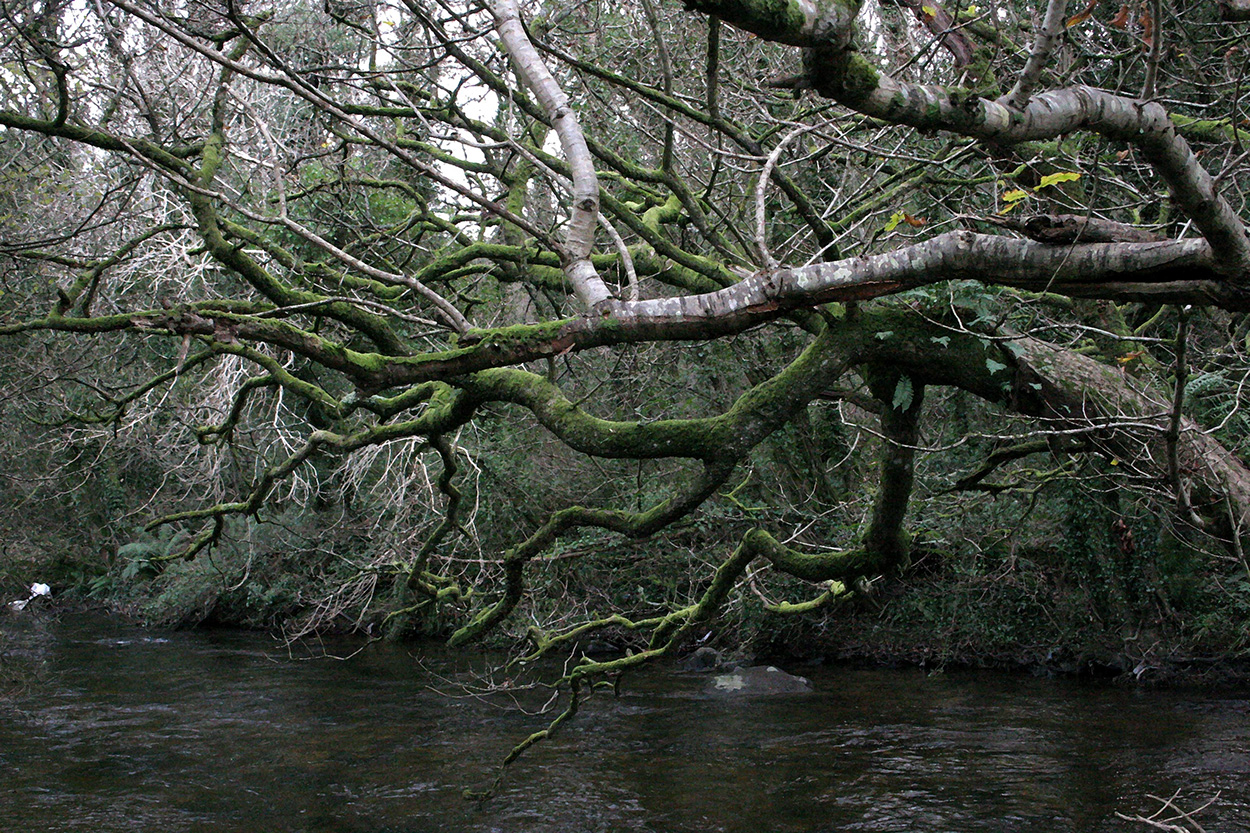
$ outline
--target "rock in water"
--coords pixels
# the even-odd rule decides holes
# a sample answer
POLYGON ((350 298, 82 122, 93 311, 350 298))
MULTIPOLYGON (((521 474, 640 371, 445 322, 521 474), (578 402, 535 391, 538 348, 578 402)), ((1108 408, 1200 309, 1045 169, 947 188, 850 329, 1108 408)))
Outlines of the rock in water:
POLYGON ((745 668, 737 668, 727 673, 719 675, 712 679, 707 688, 708 693, 719 695, 769 695, 803 693, 812 691, 812 686, 806 678, 792 675, 772 666, 754 666, 745 668))
POLYGON ((723 667, 722 659, 720 653, 714 649, 705 646, 699 648, 691 655, 678 664, 679 670, 693 672, 709 672, 717 670, 723 667))

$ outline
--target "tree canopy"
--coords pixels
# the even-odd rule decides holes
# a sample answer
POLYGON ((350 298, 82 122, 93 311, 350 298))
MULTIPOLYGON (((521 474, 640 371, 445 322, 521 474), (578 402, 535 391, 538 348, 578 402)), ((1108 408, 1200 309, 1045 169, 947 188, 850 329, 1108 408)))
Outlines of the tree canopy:
POLYGON ((1245 11, 1239 2, 1022 3, 825 0, 632 0, 625 2, 194 0, 5 0, 0 95, 0 254, 6 263, 2 326, 20 385, 47 385, 79 437, 139 436, 149 473, 119 490, 155 494, 143 571, 210 554, 255 519, 319 501, 365 505, 356 527, 387 543, 316 609, 321 623, 385 596, 390 627, 437 615, 456 646, 523 621, 538 656, 610 630, 633 634, 639 646, 626 657, 571 665, 557 684, 571 691, 571 715, 586 684, 689 644, 747 584, 775 614, 817 612, 905 572, 917 553, 907 514, 916 488, 957 508, 1011 500, 997 526, 1022 527, 1048 483, 1092 483, 1116 505, 1102 534, 1131 561, 1133 505, 1228 569, 1245 571, 1241 531, 1250 514, 1250 477, 1242 461, 1250 260, 1245 224, 1245 11), (692 535, 703 569, 660 602, 548 618, 526 591, 542 568, 663 533, 692 535))

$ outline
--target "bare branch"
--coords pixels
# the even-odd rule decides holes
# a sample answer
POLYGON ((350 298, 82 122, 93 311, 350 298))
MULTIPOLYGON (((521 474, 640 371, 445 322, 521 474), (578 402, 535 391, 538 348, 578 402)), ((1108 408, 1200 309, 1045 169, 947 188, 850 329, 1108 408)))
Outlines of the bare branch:
POLYGON ((573 194, 568 231, 565 240, 565 273, 584 306, 591 309, 612 297, 590 260, 599 208, 599 185, 592 158, 576 116, 567 98, 525 33, 516 0, 491 0, 490 7, 501 39, 519 75, 533 91, 554 126, 563 148, 572 174, 573 194))
POLYGON ((1064 29, 1067 0, 1049 0, 1028 60, 1013 88, 1008 94, 999 99, 1000 103, 1017 110, 1022 109, 1027 105, 1040 80, 1042 74, 1064 29))

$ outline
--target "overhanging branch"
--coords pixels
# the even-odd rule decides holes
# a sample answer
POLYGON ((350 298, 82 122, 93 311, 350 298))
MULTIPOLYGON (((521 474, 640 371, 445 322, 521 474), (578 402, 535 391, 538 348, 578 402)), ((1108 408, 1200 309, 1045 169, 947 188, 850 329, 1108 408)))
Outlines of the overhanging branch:
POLYGON ((870 61, 852 47, 853 28, 860 4, 857 0, 829 0, 818 5, 815 15, 809 3, 754 0, 692 0, 688 5, 769 40, 808 48, 805 64, 815 91, 859 112, 891 123, 926 130, 947 131, 1004 145, 1048 139, 1083 130, 1136 145, 1161 178, 1168 183, 1172 195, 1211 244, 1220 271, 1234 281, 1245 282, 1250 276, 1250 242, 1237 212, 1216 192, 1214 180, 1200 164, 1187 143, 1177 134, 1165 107, 1080 85, 1042 93, 1022 103, 1023 96, 1011 97, 1020 107, 937 85, 920 85, 894 79, 880 72, 870 61))

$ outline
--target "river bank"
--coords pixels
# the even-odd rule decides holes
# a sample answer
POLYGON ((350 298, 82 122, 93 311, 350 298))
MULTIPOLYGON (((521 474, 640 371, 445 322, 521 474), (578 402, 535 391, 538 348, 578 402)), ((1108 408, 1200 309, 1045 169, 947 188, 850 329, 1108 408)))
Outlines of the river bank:
MULTIPOLYGON (((1126 595, 1137 585, 1056 567, 1063 553, 995 563, 961 561, 920 549, 918 560, 905 576, 874 582, 869 593, 795 616, 770 612, 763 598, 747 588, 697 635, 698 642, 740 661, 917 668, 926 671, 950 668, 988 668, 1055 677, 1112 679, 1131 686, 1250 686, 1250 583, 1236 572, 1226 577, 1210 571, 1183 582, 1177 572, 1165 594, 1161 585, 1130 605, 1126 595)), ((206 626, 254 629, 266 633, 298 633, 326 592, 324 575, 298 571, 294 560, 235 564, 226 555, 143 570, 118 558, 106 572, 73 571, 46 559, 0 564, 0 586, 10 598, 28 597, 31 583, 52 582, 55 596, 32 600, 31 612, 101 610, 164 629, 206 626)), ((507 651, 525 641, 525 628, 534 621, 569 621, 581 610, 614 610, 637 616, 651 615, 668 600, 699 591, 691 577, 702 567, 680 551, 647 550, 645 560, 632 551, 608 549, 594 559, 555 560, 531 577, 531 591, 515 619, 520 624, 493 633, 482 647, 507 651)), ((392 605, 382 587, 368 597, 368 607, 345 605, 338 616, 325 618, 321 633, 383 634, 392 605)), ((475 600, 433 609, 408 631, 408 639, 440 641, 465 619, 475 600)), ((621 629, 604 631, 595 641, 600 649, 625 651, 645 647, 641 638, 621 629)), ((793 601, 802 601, 812 588, 795 584, 793 601)))

